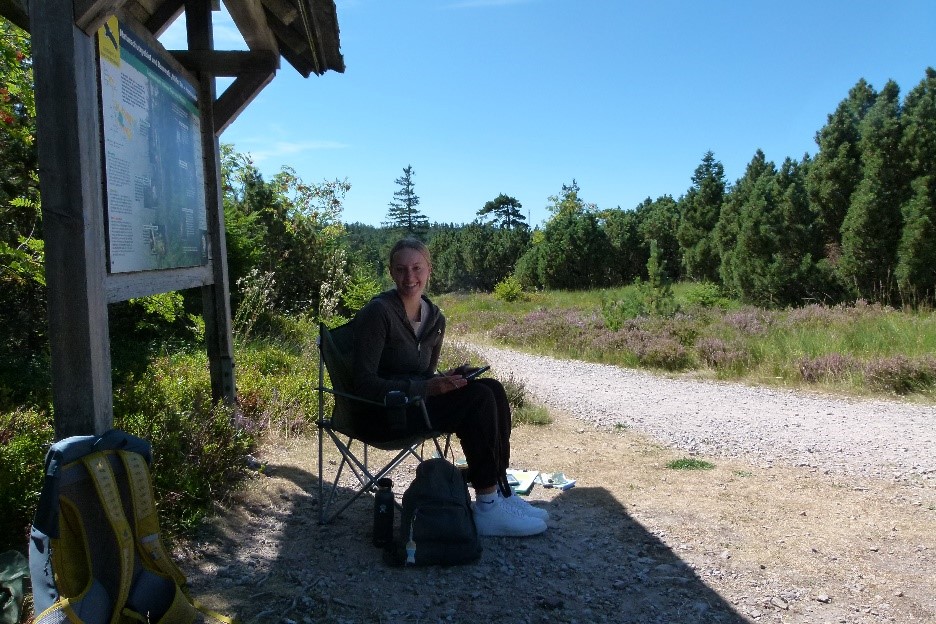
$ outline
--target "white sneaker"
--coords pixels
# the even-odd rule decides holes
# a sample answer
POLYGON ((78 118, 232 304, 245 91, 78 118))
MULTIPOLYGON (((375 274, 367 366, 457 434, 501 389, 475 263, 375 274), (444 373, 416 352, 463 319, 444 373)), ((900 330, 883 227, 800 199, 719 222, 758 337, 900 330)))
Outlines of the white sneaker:
POLYGON ((498 497, 504 504, 515 508, 523 515, 537 518, 545 522, 549 521, 549 514, 547 510, 534 506, 519 495, 515 493, 508 497, 504 497, 498 489, 498 497))
POLYGON ((521 514, 514 506, 505 504, 502 498, 495 498, 494 502, 482 503, 475 503, 473 511, 475 522, 479 535, 486 536, 516 537, 531 536, 544 532, 547 528, 546 522, 538 518, 521 514))

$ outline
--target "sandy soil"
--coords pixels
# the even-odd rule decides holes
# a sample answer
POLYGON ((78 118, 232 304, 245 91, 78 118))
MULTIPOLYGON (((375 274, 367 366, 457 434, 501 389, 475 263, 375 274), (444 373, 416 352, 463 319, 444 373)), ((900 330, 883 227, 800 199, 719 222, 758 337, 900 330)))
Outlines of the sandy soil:
MULTIPOLYGON (((716 464, 711 470, 673 470, 666 464, 687 454, 627 427, 599 428, 552 408, 552 425, 518 427, 513 434, 513 467, 562 472, 578 480, 575 488, 560 492, 535 486, 528 500, 551 511, 548 532, 526 539, 483 538, 484 552, 478 564, 449 568, 404 569, 388 567, 370 540, 371 498, 360 499, 330 525, 318 525, 317 442, 311 439, 272 442, 259 458, 267 465, 194 541, 178 549, 195 595, 205 605, 245 622, 573 622, 672 623, 767 622, 812 623, 936 622, 936 494, 930 483, 839 475, 818 467, 761 461, 757 458, 696 456, 716 464)), ((400 497, 413 467, 401 465, 394 489, 400 497)), ((334 454, 325 471, 334 470, 334 454)))

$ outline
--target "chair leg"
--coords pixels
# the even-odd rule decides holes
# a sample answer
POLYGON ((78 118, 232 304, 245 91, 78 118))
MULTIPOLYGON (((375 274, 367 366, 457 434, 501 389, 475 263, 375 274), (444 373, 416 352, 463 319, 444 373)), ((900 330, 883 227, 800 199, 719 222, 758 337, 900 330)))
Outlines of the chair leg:
MULTIPOLYGON (((366 463, 352 453, 351 448, 355 440, 349 437, 346 443, 333 432, 329 430, 328 434, 342 455, 334 482, 329 488, 327 495, 320 495, 320 513, 319 520, 320 524, 328 524, 345 510, 364 493, 374 491, 377 481, 391 473, 399 464, 409 457, 413 457, 418 461, 422 461, 422 455, 416 451, 418 445, 414 445, 398 451, 391 461, 376 472, 372 472, 366 463), (356 478, 360 485, 349 500, 345 501, 336 511, 331 512, 332 505, 336 503, 336 499, 340 478, 346 466, 356 478)), ((367 453, 365 444, 365 451, 361 454, 366 457, 367 453)), ((320 468, 320 480, 322 472, 320 468)))

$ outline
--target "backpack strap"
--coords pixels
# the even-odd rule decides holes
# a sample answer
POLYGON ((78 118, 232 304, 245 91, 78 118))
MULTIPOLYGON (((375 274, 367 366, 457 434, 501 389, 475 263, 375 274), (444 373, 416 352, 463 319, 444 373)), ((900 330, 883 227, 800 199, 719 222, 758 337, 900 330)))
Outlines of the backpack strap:
POLYGON ((129 481, 134 513, 136 534, 146 566, 171 578, 181 587, 187 584, 185 576, 168 555, 160 538, 158 517, 155 505, 150 474, 145 460, 140 454, 119 450, 119 455, 124 464, 129 481))
POLYGON ((119 491, 114 474, 105 453, 95 453, 82 458, 82 462, 91 477, 108 521, 112 528, 117 543, 120 570, 118 595, 114 599, 115 606, 110 624, 116 624, 119 620, 128 596, 133 575, 134 551, 134 537, 124 512, 119 491))
POLYGON ((191 620, 187 618, 190 611, 194 617, 193 608, 205 615, 226 624, 233 624, 235 620, 207 608, 189 596, 185 590, 188 580, 168 554, 161 540, 157 511, 155 506, 151 476, 146 458, 135 452, 119 451, 119 455, 125 467, 129 482, 134 512, 136 533, 144 566, 162 574, 174 580, 177 590, 170 608, 160 621, 172 624, 191 620))

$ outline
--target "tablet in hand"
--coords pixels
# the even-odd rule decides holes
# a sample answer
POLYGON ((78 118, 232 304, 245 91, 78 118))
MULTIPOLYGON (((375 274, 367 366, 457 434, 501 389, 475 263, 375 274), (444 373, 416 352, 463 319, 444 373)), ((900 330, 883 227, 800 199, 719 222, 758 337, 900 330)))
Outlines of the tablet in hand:
POLYGON ((490 369, 490 366, 486 365, 476 369, 466 375, 465 374, 465 379, 471 380, 477 377, 490 369))

